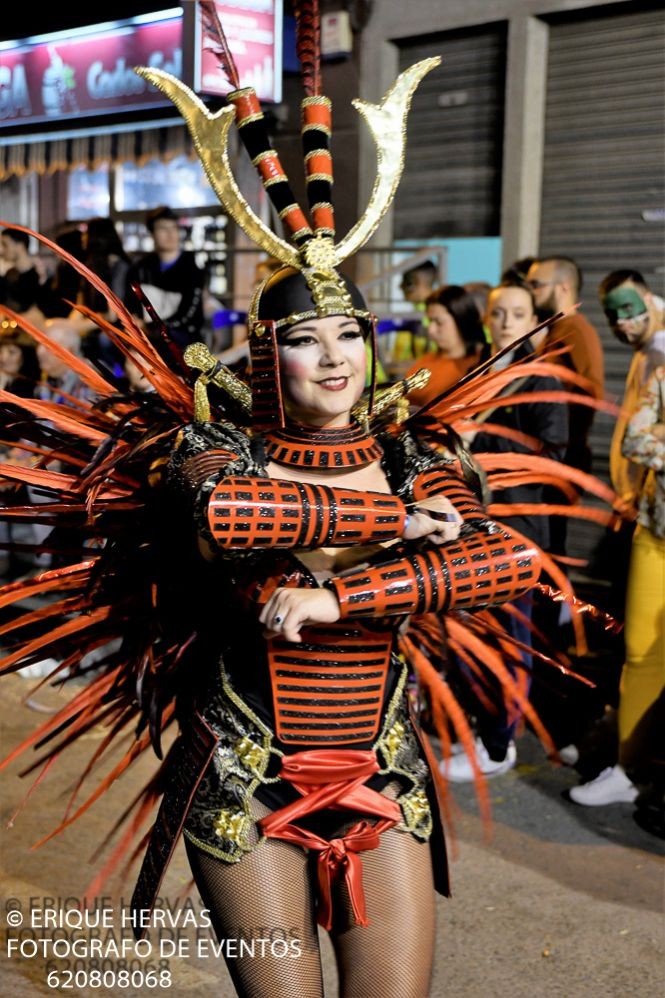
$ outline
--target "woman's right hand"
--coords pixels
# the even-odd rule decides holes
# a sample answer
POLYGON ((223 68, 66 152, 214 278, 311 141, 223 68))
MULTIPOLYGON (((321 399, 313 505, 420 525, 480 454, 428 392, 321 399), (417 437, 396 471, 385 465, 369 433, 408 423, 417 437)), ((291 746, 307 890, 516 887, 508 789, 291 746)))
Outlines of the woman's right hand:
POLYGON ((419 502, 416 508, 410 513, 406 528, 403 534, 404 539, 411 540, 426 538, 433 543, 440 544, 458 539, 462 523, 462 518, 450 501, 443 496, 434 496, 419 502))

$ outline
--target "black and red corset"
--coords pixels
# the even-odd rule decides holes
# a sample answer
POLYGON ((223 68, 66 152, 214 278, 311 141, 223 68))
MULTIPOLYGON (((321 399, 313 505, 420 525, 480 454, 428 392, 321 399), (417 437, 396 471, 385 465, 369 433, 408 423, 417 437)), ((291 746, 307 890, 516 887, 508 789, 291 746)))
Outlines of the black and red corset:
POLYGON ((301 748, 371 743, 378 735, 390 669, 393 634, 391 630, 371 630, 359 623, 338 622, 334 624, 304 629, 302 644, 295 644, 280 640, 271 640, 266 644, 273 701, 275 730, 278 738, 283 744, 301 748))

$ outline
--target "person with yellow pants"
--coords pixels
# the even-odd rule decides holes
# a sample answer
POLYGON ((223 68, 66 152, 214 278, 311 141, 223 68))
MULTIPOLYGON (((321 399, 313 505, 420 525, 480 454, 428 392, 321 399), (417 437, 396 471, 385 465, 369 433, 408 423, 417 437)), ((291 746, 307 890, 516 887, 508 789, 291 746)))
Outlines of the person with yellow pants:
POLYGON ((625 623, 626 660, 622 674, 618 715, 619 741, 619 763, 602 771, 595 779, 570 791, 571 800, 584 805, 598 805, 635 800, 639 791, 625 771, 639 767, 644 758, 644 742, 650 738, 654 709, 665 688, 665 367, 658 367, 648 381, 635 411, 627 424, 622 445, 623 456, 645 471, 639 492, 638 524, 633 538, 628 578, 625 623))

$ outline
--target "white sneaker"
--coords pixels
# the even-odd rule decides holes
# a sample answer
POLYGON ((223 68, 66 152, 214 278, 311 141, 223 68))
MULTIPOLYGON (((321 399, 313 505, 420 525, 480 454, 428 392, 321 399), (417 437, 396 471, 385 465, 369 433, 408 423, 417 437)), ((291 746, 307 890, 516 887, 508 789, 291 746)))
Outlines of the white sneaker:
POLYGON ((620 765, 604 769, 594 780, 587 783, 570 789, 569 796, 574 802, 586 806, 600 806, 619 802, 633 803, 638 795, 638 789, 629 779, 620 765))
POLYGON ((576 745, 570 744, 562 747, 557 750, 559 758, 565 765, 572 767, 576 765, 579 760, 579 751, 576 745))
MULTIPOLYGON (((514 742, 509 743, 506 756, 503 760, 498 762, 491 759, 482 741, 478 737, 474 742, 476 760, 481 773, 487 777, 497 776, 510 770, 516 764, 516 748, 514 742)), ((440 762, 440 771, 448 781, 458 783, 472 782, 475 776, 469 757, 462 751, 440 762)))
POLYGON ((17 674, 26 679, 37 679, 47 677, 57 668, 60 663, 56 660, 52 658, 46 658, 17 670, 17 674))

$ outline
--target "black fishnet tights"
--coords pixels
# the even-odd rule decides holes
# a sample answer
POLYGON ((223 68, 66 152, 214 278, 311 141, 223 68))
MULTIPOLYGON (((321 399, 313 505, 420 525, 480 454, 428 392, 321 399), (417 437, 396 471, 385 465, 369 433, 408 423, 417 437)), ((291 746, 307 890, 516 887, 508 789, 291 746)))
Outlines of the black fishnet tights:
MULTIPOLYGON (((309 856, 299 847, 276 840, 268 840, 236 864, 227 864, 186 842, 191 868, 204 903, 208 907, 218 940, 234 940, 238 957, 225 959, 240 998, 323 998, 322 972, 315 917, 315 872, 309 856), (237 940, 246 940, 241 952, 237 940)), ((344 884, 339 885, 334 902, 336 922, 331 935, 337 958, 340 981, 340 998, 427 998, 433 957, 435 904, 429 846, 408 834, 391 830, 383 834, 379 848, 362 853, 364 891, 370 927, 355 926, 344 884)), ((270 811, 255 800, 252 808, 256 819, 270 811)), ((342 831, 354 823, 346 821, 342 831)))

